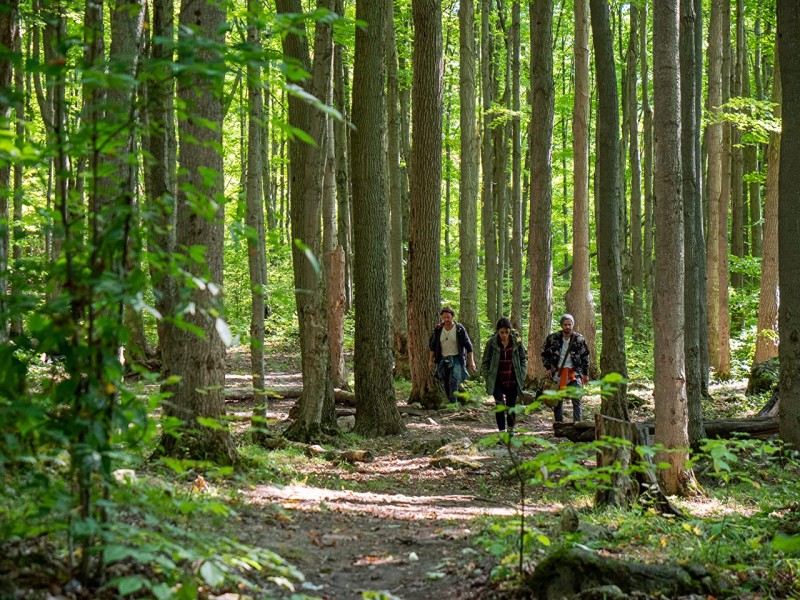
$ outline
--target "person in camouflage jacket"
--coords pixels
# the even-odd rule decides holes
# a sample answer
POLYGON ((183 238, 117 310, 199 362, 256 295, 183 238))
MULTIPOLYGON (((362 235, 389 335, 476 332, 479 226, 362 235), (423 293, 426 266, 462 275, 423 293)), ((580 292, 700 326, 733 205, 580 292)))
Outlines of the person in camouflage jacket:
MULTIPOLYGON (((563 390, 568 387, 581 387, 588 378, 590 359, 588 347, 584 336, 574 331, 574 318, 569 314, 563 314, 560 319, 561 330, 548 335, 543 345, 541 356, 543 365, 552 379, 559 381, 559 389, 563 390)), ((582 411, 582 405, 579 396, 572 399, 574 421, 581 421, 582 411)), ((555 421, 559 422, 563 421, 563 400, 553 408, 555 421)))

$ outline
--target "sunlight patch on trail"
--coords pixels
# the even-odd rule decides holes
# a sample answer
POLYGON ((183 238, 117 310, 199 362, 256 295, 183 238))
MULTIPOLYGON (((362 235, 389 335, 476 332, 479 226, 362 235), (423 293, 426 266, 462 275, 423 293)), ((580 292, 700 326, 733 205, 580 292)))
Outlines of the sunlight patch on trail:
POLYGON ((512 516, 517 513, 513 507, 495 505, 491 502, 467 495, 412 496, 400 494, 387 494, 341 490, 334 490, 294 484, 283 487, 273 486, 256 486, 249 490, 239 490, 253 504, 279 504, 286 509, 316 511, 327 510, 401 520, 471 520, 481 516, 512 516))

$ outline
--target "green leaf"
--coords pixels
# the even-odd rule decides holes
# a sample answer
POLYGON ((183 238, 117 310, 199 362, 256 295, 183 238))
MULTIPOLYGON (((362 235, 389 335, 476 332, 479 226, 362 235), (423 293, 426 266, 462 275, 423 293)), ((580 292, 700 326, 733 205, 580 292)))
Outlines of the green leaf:
POLYGON ((536 537, 537 541, 543 545, 544 546, 548 547, 551 545, 550 541, 548 537, 542 534, 537 534, 536 537))
POLYGON ((791 536, 778 533, 772 540, 772 548, 775 550, 787 553, 794 553, 800 551, 800 535, 791 536))
POLYGON ((108 545, 103 548, 103 561, 106 563, 112 563, 127 558, 131 553, 131 549, 125 546, 119 545, 108 545))
POLYGON ((117 581, 117 585, 120 595, 124 596, 127 595, 132 594, 142 589, 149 582, 143 575, 133 575, 129 576, 123 577, 117 581))
POLYGON ((225 573, 219 564, 213 561, 205 561, 200 569, 200 574, 206 584, 212 587, 215 587, 221 584, 225 579, 225 573))

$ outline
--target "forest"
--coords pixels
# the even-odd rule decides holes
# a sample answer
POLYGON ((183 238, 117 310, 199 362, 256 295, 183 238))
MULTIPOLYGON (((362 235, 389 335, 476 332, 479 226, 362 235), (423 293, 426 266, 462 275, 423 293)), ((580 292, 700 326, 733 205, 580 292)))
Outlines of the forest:
POLYGON ((176 598, 180 599, 677 598, 790 598, 800 596, 800 318, 800 60, 800 2, 792 0, 250 0, 1 0, 0 5, 0 599, 176 598), (559 389, 544 391, 554 373, 562 375, 559 389))

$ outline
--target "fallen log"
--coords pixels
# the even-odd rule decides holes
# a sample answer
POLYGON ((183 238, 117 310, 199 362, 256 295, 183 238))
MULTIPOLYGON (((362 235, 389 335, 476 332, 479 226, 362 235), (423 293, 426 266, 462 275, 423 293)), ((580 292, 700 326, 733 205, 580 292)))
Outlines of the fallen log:
MULTIPOLYGON (((300 386, 273 386, 258 394, 270 399, 294 399, 299 398, 302 394, 303 388, 300 386)), ((226 388, 224 393, 226 402, 240 402, 255 400, 255 393, 253 387, 237 387, 235 388, 226 388)), ((354 393, 350 391, 335 388, 334 393, 336 403, 344 406, 355 407, 356 403, 356 398, 354 393)))
POLYGON ((734 589, 734 582, 709 572, 703 565, 689 563, 681 565, 668 563, 648 564, 617 559, 579 548, 566 548, 557 550, 544 558, 532 573, 525 577, 526 586, 535 598, 566 598, 586 594, 591 590, 606 593, 588 597, 629 597, 636 594, 674 598, 680 596, 721 596, 734 589))
MULTIPOLYGON (((739 435, 750 438, 767 439, 779 433, 779 417, 757 417, 746 419, 734 419, 712 420, 705 421, 706 437, 711 438, 729 439, 739 435)), ((575 442, 586 442, 595 440, 595 424, 590 421, 582 421, 575 423, 554 423, 554 433, 556 437, 563 437, 575 442)), ((650 422, 636 423, 637 428, 647 431, 647 438, 651 440, 654 432, 654 423, 650 422)))

